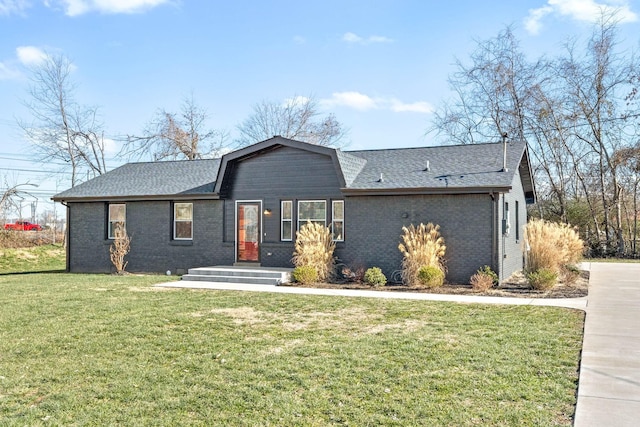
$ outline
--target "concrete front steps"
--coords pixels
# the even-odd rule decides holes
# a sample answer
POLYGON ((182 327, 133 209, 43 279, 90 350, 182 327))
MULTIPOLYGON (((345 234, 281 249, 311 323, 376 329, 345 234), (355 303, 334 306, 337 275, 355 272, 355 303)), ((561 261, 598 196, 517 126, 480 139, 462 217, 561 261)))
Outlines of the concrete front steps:
POLYGON ((182 276, 182 280, 187 281, 198 281, 222 283, 237 283, 248 284, 277 285, 290 282, 292 269, 284 268, 264 267, 242 266, 215 266, 209 267, 192 268, 188 270, 188 274, 182 276))

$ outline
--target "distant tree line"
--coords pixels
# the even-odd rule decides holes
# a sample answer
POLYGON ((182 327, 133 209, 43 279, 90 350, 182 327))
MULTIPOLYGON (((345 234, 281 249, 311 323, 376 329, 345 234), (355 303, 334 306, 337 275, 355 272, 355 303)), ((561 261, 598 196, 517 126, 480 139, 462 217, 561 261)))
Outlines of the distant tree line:
POLYGON ((511 139, 526 140, 532 156, 538 200, 531 213, 536 216, 577 226, 594 255, 636 255, 638 235, 638 185, 640 181, 640 107, 639 103, 640 65, 633 53, 623 51, 619 48, 615 14, 602 14, 589 39, 582 45, 574 41, 565 42, 563 53, 559 57, 531 60, 525 57, 511 28, 507 27, 495 37, 478 43, 468 62, 457 61, 457 70, 448 80, 455 97, 442 105, 435 115, 431 130, 447 141, 464 144, 497 141, 505 134, 511 139))

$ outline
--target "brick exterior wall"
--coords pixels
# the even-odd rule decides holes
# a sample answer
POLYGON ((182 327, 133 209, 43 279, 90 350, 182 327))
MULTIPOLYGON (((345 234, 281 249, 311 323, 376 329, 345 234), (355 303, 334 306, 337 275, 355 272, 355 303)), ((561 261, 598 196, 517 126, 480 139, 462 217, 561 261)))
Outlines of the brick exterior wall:
MULTIPOLYGON (((172 241, 172 204, 168 201, 140 201, 138 202, 126 202, 126 226, 131 239, 131 251, 124 260, 128 260, 127 271, 134 272, 185 272, 189 268, 222 264, 227 266, 233 262, 233 245, 222 245, 223 221, 222 201, 193 201, 193 241, 172 241)), ((109 255, 109 248, 113 240, 106 239, 107 216, 105 203, 69 203, 69 242, 70 272, 114 272, 109 255)))
POLYGON ((402 256, 397 247, 401 240, 402 226, 431 222, 440 226, 440 231, 447 247, 446 260, 448 271, 446 278, 451 283, 467 283, 471 275, 483 265, 492 265, 492 200, 489 194, 476 194, 478 195, 376 196, 347 197, 345 207, 345 238, 344 249, 339 251, 340 261, 347 264, 354 263, 380 267, 390 280, 393 272, 401 268, 402 256))

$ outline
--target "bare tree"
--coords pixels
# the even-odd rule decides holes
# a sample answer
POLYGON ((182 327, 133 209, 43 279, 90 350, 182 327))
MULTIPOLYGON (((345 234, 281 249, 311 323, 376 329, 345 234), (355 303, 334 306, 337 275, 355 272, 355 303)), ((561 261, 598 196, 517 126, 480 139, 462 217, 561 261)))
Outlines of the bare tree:
POLYGON ((151 154, 154 160, 166 160, 185 159, 190 160, 215 157, 219 156, 227 140, 227 132, 205 128, 208 117, 206 110, 196 104, 192 96, 184 98, 180 113, 173 113, 162 109, 158 111, 153 119, 147 124, 142 136, 128 135, 122 153, 130 158, 142 158, 151 154))
POLYGON ((456 96, 435 113, 432 127, 429 131, 434 131, 452 141, 463 144, 498 140, 506 133, 512 139, 524 139, 526 107, 532 95, 531 88, 535 86, 541 64, 531 64, 527 62, 510 27, 507 27, 494 38, 484 41, 478 42, 476 51, 471 54, 471 64, 467 65, 460 60, 456 61, 457 71, 450 76, 449 84, 456 96))
POLYGON ((630 90, 630 83, 634 77, 639 65, 633 56, 623 55, 616 50, 617 39, 615 15, 603 14, 594 29, 583 56, 577 54, 573 46, 567 48, 567 57, 560 61, 558 78, 563 79, 567 95, 565 107, 572 125, 571 134, 575 141, 573 147, 574 152, 585 153, 587 162, 594 166, 596 188, 601 200, 604 237, 608 250, 616 248, 619 255, 624 253, 622 206, 623 187, 620 183, 619 168, 613 157, 615 152, 629 146, 633 142, 625 138, 624 128, 627 124, 626 118, 631 114, 624 110, 623 98, 630 90))
POLYGON ((237 127, 240 135, 236 142, 240 148, 278 135, 284 137, 324 146, 339 146, 347 132, 333 114, 322 117, 319 108, 317 100, 312 97, 304 97, 296 96, 283 103, 264 101, 254 105, 252 114, 237 127))
POLYGON ((499 33, 498 37, 479 43, 468 66, 458 60, 458 70, 449 80, 456 96, 436 114, 432 130, 454 142, 465 143, 496 141, 501 133, 506 132, 513 138, 527 140, 531 151, 539 194, 538 214, 571 223, 579 218, 585 234, 589 235, 592 245, 622 255, 625 251, 625 230, 624 193, 632 189, 632 181, 623 176, 631 169, 613 161, 613 154, 634 144, 638 136, 628 133, 629 128, 638 128, 637 122, 639 109, 636 100, 640 65, 633 55, 617 50, 615 14, 603 13, 586 45, 579 48, 576 43, 568 43, 564 55, 551 60, 527 61, 519 50, 517 41, 509 28, 499 33), (584 223, 585 207, 592 219, 584 223))
POLYGON ((34 197, 24 188, 28 186, 37 186, 34 184, 28 183, 23 183, 10 185, 6 177, 4 178, 4 188, 0 196, 0 211, 5 218, 8 213, 14 210, 19 212, 21 203, 28 196, 34 197))
POLYGON ((98 111, 96 107, 89 107, 78 104, 74 99, 75 85, 71 78, 71 74, 74 68, 70 60, 62 55, 46 55, 45 60, 31 70, 31 84, 29 90, 29 99, 24 102, 32 117, 31 121, 18 120, 18 124, 37 148, 41 159, 57 159, 69 164, 72 176, 72 187, 79 182, 81 173, 90 172, 95 176, 106 172, 104 134, 101 123, 98 119, 98 111))

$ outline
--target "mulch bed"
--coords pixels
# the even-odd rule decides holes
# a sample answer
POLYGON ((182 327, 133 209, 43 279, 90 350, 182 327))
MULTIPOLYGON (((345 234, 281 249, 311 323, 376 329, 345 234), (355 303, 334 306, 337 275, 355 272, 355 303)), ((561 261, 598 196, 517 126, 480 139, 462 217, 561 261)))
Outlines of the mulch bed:
POLYGON ((587 296, 588 292, 589 271, 581 271, 580 275, 573 284, 560 282, 550 290, 540 291, 532 289, 528 284, 522 273, 516 273, 500 285, 483 292, 474 291, 470 284, 454 284, 446 283, 441 288, 429 289, 406 286, 400 283, 389 283, 382 287, 375 287, 362 283, 353 282, 337 283, 316 283, 305 285, 297 283, 286 284, 291 286, 313 288, 341 289, 387 291, 444 294, 475 295, 505 297, 532 298, 575 298, 587 296))

